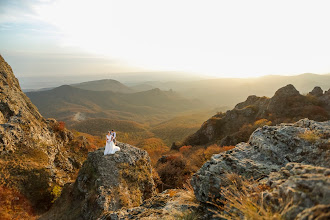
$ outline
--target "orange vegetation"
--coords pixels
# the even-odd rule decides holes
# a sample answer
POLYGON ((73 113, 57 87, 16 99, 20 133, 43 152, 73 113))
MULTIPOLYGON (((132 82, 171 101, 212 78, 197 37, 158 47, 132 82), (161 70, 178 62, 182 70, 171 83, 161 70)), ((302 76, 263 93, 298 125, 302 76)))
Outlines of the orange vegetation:
POLYGON ((226 146, 222 147, 215 144, 207 147, 200 147, 184 146, 179 149, 179 151, 169 151, 165 157, 164 155, 164 160, 158 162, 155 167, 162 182, 161 186, 157 188, 163 190, 173 188, 182 188, 188 181, 193 173, 195 173, 206 161, 210 159, 212 155, 220 153, 234 148, 234 146, 226 146))
POLYGON ((22 194, 15 190, 2 186, 0 186, 0 215, 2 220, 12 220, 31 219, 35 219, 34 213, 33 213, 31 204, 29 202, 22 194))

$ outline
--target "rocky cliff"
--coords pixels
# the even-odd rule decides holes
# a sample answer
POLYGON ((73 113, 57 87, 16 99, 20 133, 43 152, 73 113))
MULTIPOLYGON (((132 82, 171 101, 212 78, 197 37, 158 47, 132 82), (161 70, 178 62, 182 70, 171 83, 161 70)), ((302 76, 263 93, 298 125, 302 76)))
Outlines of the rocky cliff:
POLYGON ((232 184, 227 177, 229 173, 235 173, 244 178, 251 178, 255 180, 257 184, 264 185, 270 188, 263 193, 263 202, 267 203, 274 210, 280 212, 284 219, 294 219, 298 214, 302 216, 307 214, 301 212, 306 209, 315 207, 319 205, 330 205, 330 121, 318 122, 306 119, 303 119, 293 124, 283 124, 276 126, 264 126, 254 131, 250 138, 248 143, 240 143, 233 149, 223 153, 213 156, 211 160, 204 164, 200 170, 193 177, 191 183, 195 192, 196 198, 203 203, 219 201, 225 202, 227 194, 223 194, 222 189, 228 187, 232 184), (291 205, 284 211, 283 201, 290 201, 291 205))
POLYGON ((117 143, 121 150, 112 155, 108 155, 104 156, 104 147, 92 152, 90 152, 80 171, 75 183, 67 185, 65 190, 50 211, 44 215, 41 219, 96 219, 106 212, 111 212, 116 211, 122 208, 138 207, 143 201, 152 197, 155 193, 155 188, 152 176, 152 171, 149 157, 146 151, 140 149, 124 143, 117 143))
POLYGON ((66 130, 63 125, 52 119, 46 119, 41 116, 37 109, 31 102, 27 96, 22 92, 18 81, 14 75, 12 69, 4 59, 0 55, 0 174, 1 178, 0 187, 6 187, 7 190, 15 190, 22 194, 29 202, 37 213, 48 209, 60 191, 61 187, 66 183, 74 180, 76 172, 80 167, 87 155, 87 151, 86 146, 89 144, 83 139, 75 139, 72 133, 66 130))
POLYGON ((324 93, 320 87, 316 87, 307 95, 302 95, 297 91, 293 85, 288 85, 277 90, 272 98, 252 96, 249 96, 246 101, 243 102, 236 105, 234 109, 226 112, 227 113, 219 113, 215 115, 203 124, 199 130, 184 141, 183 145, 206 145, 216 143, 223 146, 230 145, 235 145, 241 142, 246 142, 253 131, 257 128, 264 125, 274 125, 285 122, 295 122, 301 119, 306 118, 318 121, 330 120, 330 90, 324 93))

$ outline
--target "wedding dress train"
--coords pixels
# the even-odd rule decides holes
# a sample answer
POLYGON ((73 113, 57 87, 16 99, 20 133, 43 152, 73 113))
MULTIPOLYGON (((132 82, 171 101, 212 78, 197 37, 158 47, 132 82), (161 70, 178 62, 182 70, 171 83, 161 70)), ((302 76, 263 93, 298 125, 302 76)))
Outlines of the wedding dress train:
POLYGON ((120 151, 120 148, 119 147, 115 145, 113 141, 110 141, 110 137, 107 136, 107 140, 105 148, 104 155, 113 154, 118 151, 120 151))

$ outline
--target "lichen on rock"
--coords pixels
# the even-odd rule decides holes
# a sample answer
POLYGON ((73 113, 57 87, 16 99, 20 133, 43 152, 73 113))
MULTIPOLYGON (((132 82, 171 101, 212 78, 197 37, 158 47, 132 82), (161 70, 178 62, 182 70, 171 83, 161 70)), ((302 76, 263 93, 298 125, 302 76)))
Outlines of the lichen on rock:
POLYGON ((80 171, 75 183, 67 186, 67 189, 57 201, 49 212, 44 215, 41 219, 60 219, 64 217, 67 219, 95 219, 105 212, 115 211, 124 207, 127 208, 139 206, 143 201, 152 197, 155 193, 155 188, 152 176, 152 170, 149 157, 146 151, 123 143, 117 143, 121 150, 112 155, 103 155, 104 147, 92 152, 90 152, 80 171))
MULTIPOLYGON (((225 200, 221 192, 221 188, 229 186, 230 182, 226 180, 227 173, 235 173, 239 175, 243 178, 251 178, 263 184, 266 182, 272 189, 265 198, 269 201, 277 197, 282 198, 292 199, 293 203, 289 210, 282 214, 284 219, 292 219, 296 216, 303 210, 319 204, 329 204, 330 176, 330 121, 318 122, 306 119, 304 119, 292 124, 281 124, 277 126, 265 126, 256 130, 250 137, 249 143, 240 143, 234 149, 213 156, 210 161, 206 162, 202 167, 192 178, 191 183, 195 192, 196 198, 203 203, 225 200)), ((279 202, 271 202, 271 204, 279 204, 279 202)))

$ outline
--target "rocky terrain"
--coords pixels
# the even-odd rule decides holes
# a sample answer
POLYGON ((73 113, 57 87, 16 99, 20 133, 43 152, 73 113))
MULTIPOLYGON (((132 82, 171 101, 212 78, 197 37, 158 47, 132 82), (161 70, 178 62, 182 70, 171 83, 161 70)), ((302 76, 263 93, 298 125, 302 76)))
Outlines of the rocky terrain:
POLYGON ((249 96, 246 101, 237 104, 233 110, 230 110, 225 113, 218 113, 204 123, 196 133, 186 138, 182 145, 206 145, 216 143, 223 146, 230 145, 235 145, 241 142, 246 142, 253 131, 257 128, 264 125, 274 125, 285 122, 295 122, 301 119, 306 118, 318 121, 330 120, 330 90, 324 93, 320 87, 316 87, 307 95, 301 95, 294 86, 291 84, 277 90, 275 94, 272 98, 252 96, 249 96))
POLYGON ((83 138, 78 139, 60 123, 53 119, 46 119, 41 116, 37 109, 31 102, 27 96, 22 92, 18 81, 14 75, 12 69, 0 55, 0 162, 0 187, 5 187, 6 191, 13 191, 21 193, 23 197, 27 199, 33 208, 34 212, 38 213, 46 210, 51 206, 52 202, 60 192, 61 187, 66 183, 74 180, 77 172, 81 166, 87 155, 87 147, 89 143, 83 138))
MULTIPOLYGON (((254 131, 250 138, 248 143, 240 143, 233 149, 226 152, 213 156, 211 160, 204 164, 200 170, 194 175, 191 181, 197 199, 203 203, 211 202, 220 203, 226 202, 225 194, 222 193, 223 188, 229 187, 232 183, 228 180, 227 175, 233 173, 237 174, 243 178, 251 178, 255 180, 256 184, 268 186, 268 190, 263 192, 263 203, 266 203, 273 211, 280 212, 283 219, 294 219, 299 215, 299 219, 307 219, 308 213, 302 211, 309 209, 318 209, 330 204, 330 121, 322 122, 316 122, 308 119, 304 119, 292 124, 283 124, 276 126, 264 126, 254 131), (287 203, 288 207, 284 209, 287 203)), ((317 215, 324 215, 326 212, 329 217, 329 211, 325 212, 321 212, 317 215)))
MULTIPOLYGON (((74 184, 67 184, 61 196, 49 212, 40 219, 100 219, 104 220, 123 219, 217 219, 226 218, 226 213, 222 213, 222 208, 214 208, 223 206, 229 198, 225 191, 234 183, 229 181, 228 176, 234 174, 240 179, 251 179, 255 181, 244 187, 251 188, 261 188, 265 190, 254 192, 254 194, 260 194, 259 206, 268 207, 277 219, 308 219, 312 216, 321 219, 329 218, 330 193, 330 121, 320 122, 304 119, 292 124, 281 124, 277 126, 264 126, 258 129, 252 134, 248 143, 240 143, 234 149, 213 156, 193 177, 191 183, 194 191, 170 189, 158 194, 154 192, 153 176, 148 155, 145 151, 123 143, 118 143, 122 150, 113 155, 103 156, 103 148, 89 154, 74 184)), ((239 216, 245 216, 243 211, 239 216)), ((235 213, 235 206, 231 212, 235 213)), ((259 214, 261 218, 266 216, 259 214)))
POLYGON ((96 219, 101 216, 104 212, 116 211, 124 207, 129 208, 139 206, 143 201, 152 197, 155 193, 155 188, 152 176, 152 171, 150 163, 150 159, 146 151, 140 149, 127 144, 117 143, 121 150, 113 155, 108 155, 104 156, 104 147, 92 152, 90 152, 80 171, 75 183, 67 185, 65 190, 50 211, 44 215, 41 219, 96 219))
POLYGON ((186 144, 202 144, 219 143, 224 145, 236 143, 249 137, 246 143, 240 143, 230 150, 215 155, 194 174, 191 180, 192 189, 169 189, 157 195, 154 181, 157 175, 153 171, 148 153, 143 150, 124 143, 117 143, 122 150, 112 155, 103 155, 104 147, 88 153, 89 143, 83 136, 75 137, 63 124, 53 119, 46 119, 41 116, 37 109, 24 94, 9 65, 0 55, 0 211, 1 219, 32 219, 38 217, 42 219, 221 219, 294 219, 301 220, 330 218, 330 150, 329 91, 324 92, 318 86, 306 96, 302 95, 291 85, 279 89, 272 98, 251 96, 245 101, 226 113, 220 113, 204 123, 198 132, 186 140, 186 144), (300 118, 307 116, 314 120, 300 118), (295 123, 277 123, 296 121, 295 123))

